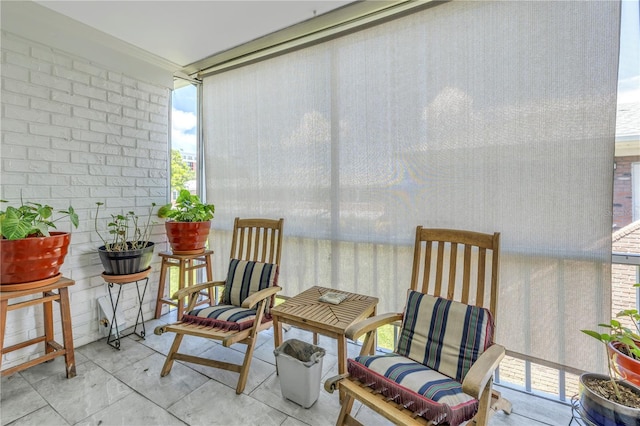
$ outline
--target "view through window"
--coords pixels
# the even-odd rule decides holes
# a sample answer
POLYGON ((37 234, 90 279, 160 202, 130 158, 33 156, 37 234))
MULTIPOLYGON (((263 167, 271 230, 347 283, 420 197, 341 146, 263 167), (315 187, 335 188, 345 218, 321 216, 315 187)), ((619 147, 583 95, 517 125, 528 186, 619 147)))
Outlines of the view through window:
MULTIPOLYGON (((171 153, 170 188, 171 202, 173 203, 182 189, 186 189, 196 195, 198 188, 197 171, 198 133, 198 89, 196 85, 186 83, 181 80, 176 80, 176 86, 172 94, 171 128, 171 153)), ((178 289, 178 268, 170 268, 170 295, 178 289)), ((195 273, 199 271, 191 271, 195 273)))
POLYGON ((197 164, 198 124, 197 112, 198 108, 197 87, 192 84, 176 88, 172 95, 172 114, 171 121, 172 125, 171 146, 171 200, 174 201, 180 189, 188 189, 195 194, 197 188, 196 175, 197 164))

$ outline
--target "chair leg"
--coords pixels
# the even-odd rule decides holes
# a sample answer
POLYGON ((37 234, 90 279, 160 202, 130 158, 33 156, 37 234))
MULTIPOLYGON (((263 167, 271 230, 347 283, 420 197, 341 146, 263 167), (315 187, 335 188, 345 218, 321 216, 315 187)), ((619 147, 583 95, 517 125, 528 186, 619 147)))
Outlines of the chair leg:
POLYGON ((256 335, 249 338, 250 341, 247 346, 242 367, 241 366, 240 374, 236 390, 236 394, 240 394, 244 391, 248 377, 248 375, 253 355, 256 339, 256 335))
POLYGON ((349 419, 352 416, 350 415, 354 401, 353 395, 346 394, 342 396, 341 409, 338 418, 336 422, 336 426, 343 426, 349 424, 349 419))
POLYGON ((476 426, 484 426, 488 425, 489 419, 491 414, 492 390, 492 380, 489 380, 486 385, 479 400, 479 406, 478 411, 476 415, 473 420, 476 426))
POLYGON ((176 334, 174 341, 166 358, 165 362, 161 371, 161 377, 166 376, 170 372, 173 365, 174 359, 174 355, 177 353, 181 343, 184 336, 183 334, 176 334))
POLYGON ((507 415, 511 414, 512 410, 512 403, 505 398, 501 396, 501 393, 495 390, 492 390, 492 409, 497 412, 501 410, 507 415))

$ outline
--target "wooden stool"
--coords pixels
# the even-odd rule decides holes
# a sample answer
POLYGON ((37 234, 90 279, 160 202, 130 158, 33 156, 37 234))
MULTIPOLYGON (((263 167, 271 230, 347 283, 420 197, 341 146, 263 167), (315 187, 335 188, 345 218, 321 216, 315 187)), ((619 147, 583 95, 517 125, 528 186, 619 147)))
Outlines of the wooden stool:
MULTIPOLYGON (((45 354, 39 357, 0 372, 2 376, 7 376, 33 366, 53 359, 59 356, 65 356, 66 372, 66 378, 76 377, 76 370, 72 332, 68 287, 76 283, 62 276, 55 282, 30 288, 21 283, 24 289, 13 291, 0 291, 0 336, 1 354, 8 353, 25 347, 43 342, 45 343, 45 354), (4 341, 7 313, 6 312, 38 304, 43 304, 44 335, 4 348, 4 341), (62 328, 63 344, 61 345, 54 340, 53 301, 57 301, 60 306, 60 311, 62 328), (40 294, 40 298, 9 304, 9 300, 26 296, 36 295, 40 294)), ((0 354, 0 367, 3 358, 0 354)))
MULTIPOLYGON (((206 268, 206 277, 207 281, 213 281, 212 264, 211 256, 214 252, 210 250, 207 250, 202 253, 196 254, 175 254, 171 252, 160 252, 159 255, 162 259, 158 290, 158 294, 155 315, 156 319, 160 317, 163 303, 178 307, 177 319, 180 320, 184 312, 184 303, 182 298, 176 301, 164 295, 167 272, 169 268, 175 266, 179 267, 179 289, 183 289, 187 280, 189 286, 194 285, 194 279, 191 271, 197 270, 202 268, 206 268)), ((207 298, 199 301, 197 305, 209 303, 214 299, 213 290, 209 289, 208 293, 201 293, 207 298)))

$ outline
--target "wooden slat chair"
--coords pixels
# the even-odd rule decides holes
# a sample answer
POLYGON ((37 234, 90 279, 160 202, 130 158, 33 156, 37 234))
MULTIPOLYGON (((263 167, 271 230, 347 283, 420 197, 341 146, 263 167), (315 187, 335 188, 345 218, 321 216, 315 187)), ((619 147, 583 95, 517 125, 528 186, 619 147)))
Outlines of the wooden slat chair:
POLYGON ((241 394, 245 388, 255 345, 258 338, 258 333, 271 327, 272 323, 268 310, 273 304, 275 294, 282 289, 277 284, 278 271, 280 263, 283 226, 284 220, 260 219, 245 219, 235 218, 228 275, 226 281, 213 281, 187 287, 178 291, 171 297, 175 299, 188 298, 188 303, 186 311, 181 320, 175 323, 157 327, 154 333, 174 332, 176 335, 161 372, 161 376, 168 375, 175 360, 185 361, 228 370, 239 373, 236 393, 241 394), (247 345, 243 363, 239 364, 204 358, 178 352, 182 339, 186 335, 218 340, 226 347, 239 343, 247 345), (210 307, 196 307, 199 292, 216 286, 223 287, 222 296, 220 302, 210 307))
POLYGON ((364 335, 364 343, 359 357, 348 360, 348 374, 333 377, 325 382, 325 389, 330 392, 339 388, 342 404, 336 425, 361 425, 350 413, 356 399, 396 424, 405 425, 460 424, 470 419, 478 425, 486 425, 491 414, 499 409, 511 413, 511 404, 492 389, 493 375, 505 353, 504 347, 493 343, 494 322, 497 304, 499 260, 499 233, 489 234, 457 230, 427 229, 418 226, 416 232, 412 277, 404 313, 381 314, 352 325, 346 330, 347 337, 354 340, 364 335), (381 326, 401 321, 402 326, 394 353, 373 356, 375 330, 381 326))

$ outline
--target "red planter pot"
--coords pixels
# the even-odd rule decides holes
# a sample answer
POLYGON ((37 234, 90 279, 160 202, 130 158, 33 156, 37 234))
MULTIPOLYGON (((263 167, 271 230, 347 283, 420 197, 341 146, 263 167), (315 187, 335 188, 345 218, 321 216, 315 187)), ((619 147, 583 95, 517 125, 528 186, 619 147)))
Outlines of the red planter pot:
POLYGON ((187 222, 165 221, 165 227, 166 233, 172 250, 174 254, 196 254, 204 252, 211 225, 211 221, 201 222, 187 222))
POLYGON ((612 342, 607 345, 608 355, 615 364, 621 377, 622 378, 629 381, 637 386, 640 386, 640 361, 628 356, 621 352, 618 348, 621 344, 620 342, 612 342))
POLYGON ((52 232, 50 237, 31 237, 15 240, 0 239, 0 284, 5 285, 26 283, 50 279, 58 275, 67 253, 70 240, 70 232, 52 232))

